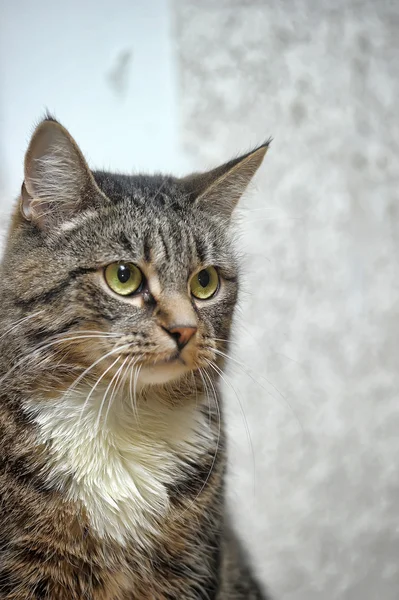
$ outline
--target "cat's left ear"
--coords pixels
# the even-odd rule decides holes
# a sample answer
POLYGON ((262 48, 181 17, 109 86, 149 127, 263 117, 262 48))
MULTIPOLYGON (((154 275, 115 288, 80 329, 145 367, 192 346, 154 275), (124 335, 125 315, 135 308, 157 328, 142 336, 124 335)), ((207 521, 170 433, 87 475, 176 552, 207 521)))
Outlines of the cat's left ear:
POLYGON ((26 220, 31 221, 41 229, 45 229, 71 219, 79 212, 98 202, 107 200, 98 187, 81 151, 74 140, 65 128, 51 117, 47 117, 38 126, 34 132, 25 156, 24 173, 24 181, 21 192, 21 212, 26 220))
POLYGON ((207 211, 226 218, 230 218, 234 208, 261 164, 270 144, 270 140, 255 149, 208 172, 188 176, 181 180, 185 192, 195 203, 204 207, 207 211))

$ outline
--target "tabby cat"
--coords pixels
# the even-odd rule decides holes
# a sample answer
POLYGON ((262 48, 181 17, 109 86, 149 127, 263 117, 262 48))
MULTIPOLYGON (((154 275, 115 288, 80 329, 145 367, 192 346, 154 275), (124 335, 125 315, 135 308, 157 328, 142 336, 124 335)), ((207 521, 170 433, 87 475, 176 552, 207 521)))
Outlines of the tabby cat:
POLYGON ((257 599, 265 598, 231 529, 225 510, 224 485, 226 461, 222 411, 217 383, 228 348, 230 327, 238 289, 238 265, 230 228, 231 212, 264 158, 268 143, 205 174, 196 174, 180 179, 170 176, 122 175, 90 170, 81 152, 67 130, 49 115, 37 126, 27 150, 21 195, 12 219, 1 266, 0 369, 0 598, 12 600, 257 599))

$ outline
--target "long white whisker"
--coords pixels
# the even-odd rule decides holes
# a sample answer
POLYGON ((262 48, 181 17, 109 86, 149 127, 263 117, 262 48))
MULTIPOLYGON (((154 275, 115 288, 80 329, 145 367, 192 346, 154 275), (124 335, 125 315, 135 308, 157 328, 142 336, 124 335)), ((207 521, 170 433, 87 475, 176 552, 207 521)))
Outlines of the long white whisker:
MULTIPOLYGON (((245 365, 236 359, 217 349, 212 349, 215 353, 235 363, 242 371, 245 374, 255 383, 260 386, 263 390, 275 400, 280 401, 256 379, 249 370, 249 367, 245 368, 245 365)), ((258 374, 261 379, 262 379, 276 391, 289 408, 292 414, 297 421, 303 433, 303 426, 296 413, 286 397, 282 393, 275 385, 262 375, 258 374)))
MULTIPOLYGON (((98 413, 94 428, 94 430, 96 433, 99 431, 99 427, 101 418, 102 410, 109 390, 115 378, 119 371, 119 368, 113 376, 105 391, 98 413)), ((88 401, 98 385, 104 377, 117 363, 120 359, 120 353, 115 360, 102 374, 99 378, 96 383, 91 390, 87 398, 88 401)))
POLYGON ((129 377, 132 363, 136 357, 135 353, 131 356, 126 357, 130 359, 127 366, 126 367, 122 379, 120 383, 120 388, 122 389, 122 393, 125 394, 124 389, 127 384, 129 390, 129 377))
MULTIPOLYGON (((191 377, 193 382, 193 386, 195 389, 195 395, 196 407, 198 404, 198 388, 194 373, 195 372, 191 371, 191 377)), ((202 378, 202 374, 200 372, 200 374, 202 378)))
MULTIPOLYGON (((31 352, 24 356, 11 367, 7 373, 0 378, 0 384, 12 373, 20 366, 30 359, 38 355, 40 356, 40 352, 49 348, 60 342, 57 340, 49 343, 38 346, 31 352)), ((43 357, 44 359, 48 359, 48 357, 43 357)), ((37 367, 39 363, 35 363, 37 367)))
POLYGON ((52 336, 54 339, 58 336, 62 337, 65 333, 78 334, 97 334, 102 336, 111 337, 121 337, 122 334, 115 332, 104 331, 91 329, 81 330, 83 329, 70 329, 69 331, 57 334, 57 333, 52 336))
POLYGON ((271 217, 260 217, 254 220, 246 220, 245 223, 247 224, 258 223, 261 221, 282 220, 300 220, 304 218, 302 217, 297 217, 285 215, 281 216, 271 217))
POLYGON ((208 373, 204 369, 203 373, 208 379, 210 383, 214 393, 215 406, 217 411, 218 419, 218 427, 216 443, 216 448, 213 457, 211 465, 209 471, 205 480, 199 491, 188 507, 185 508, 177 518, 181 518, 194 504, 202 492, 205 488, 213 471, 215 464, 219 447, 220 442, 221 430, 221 419, 220 410, 218 404, 218 400, 216 391, 212 381, 208 373))
MULTIPOLYGON (((119 355, 116 360, 105 370, 97 380, 87 396, 83 405, 81 411, 78 423, 80 423, 82 418, 84 414, 85 409, 94 391, 102 379, 106 374, 116 363, 120 357, 119 355)), ((103 360, 114 354, 130 347, 130 343, 112 350, 105 355, 96 360, 80 377, 80 379, 99 363, 103 360)))
POLYGON ((211 465, 207 476, 198 493, 187 508, 181 513, 180 517, 191 508, 202 493, 206 486, 212 474, 216 462, 216 458, 218 453, 222 428, 222 423, 219 406, 217 393, 211 377, 206 371, 203 371, 204 376, 207 378, 213 391, 214 398, 215 402, 215 406, 218 418, 218 426, 216 442, 216 446, 211 465))
MULTIPOLYGON (((82 339, 89 339, 96 338, 104 336, 83 335, 85 336, 60 337, 51 341, 47 343, 36 346, 33 351, 24 356, 11 367, 7 373, 0 378, 0 384, 11 374, 20 366, 30 359, 39 356, 38 360, 42 362, 46 362, 50 357, 43 357, 40 360, 40 355, 43 351, 55 346, 61 343, 75 341, 79 341, 82 339)), ((41 363, 38 362, 34 364, 36 367, 41 363)))
POLYGON ((64 391, 63 397, 64 397, 74 390, 77 386, 92 369, 96 366, 102 361, 116 352, 120 351, 120 347, 114 349, 109 351, 96 360, 78 376, 70 386, 64 391))
POLYGON ((120 388, 120 385, 123 381, 124 376, 123 369, 126 363, 130 358, 130 356, 127 356, 120 367, 117 372, 118 375, 115 381, 115 384, 112 391, 111 396, 108 402, 107 408, 104 420, 104 428, 106 425, 110 408, 113 403, 115 397, 120 388))
POLYGON ((14 322, 12 326, 0 336, 0 340, 4 338, 5 336, 18 327, 23 323, 35 317, 44 312, 44 309, 41 310, 34 313, 24 317, 14 322))
POLYGON ((137 394, 136 396, 137 384, 139 375, 142 365, 139 365, 135 372, 134 377, 133 387, 133 391, 134 403, 137 409, 137 394))
POLYGON ((245 413, 240 400, 237 392, 234 387, 231 383, 227 378, 227 377, 216 364, 206 358, 206 361, 209 365, 216 373, 230 388, 233 392, 236 397, 242 416, 247 437, 249 444, 252 457, 253 467, 253 491, 255 496, 255 480, 256 474, 255 459, 255 455, 251 436, 248 424, 245 413))
POLYGON ((199 373, 203 382, 204 388, 204 390, 206 394, 208 411, 208 421, 209 427, 211 424, 211 419, 212 421, 211 412, 210 399, 208 387, 207 383, 205 379, 201 368, 200 367, 199 372, 199 373))
POLYGON ((262 211, 279 210, 279 207, 277 206, 275 207, 268 207, 256 208, 250 209, 245 207, 241 207, 240 210, 242 212, 249 213, 262 211))
POLYGON ((129 393, 130 401, 132 409, 132 413, 136 418, 136 420, 138 420, 138 416, 137 407, 135 401, 135 395, 133 391, 133 375, 135 375, 135 370, 134 368, 138 361, 139 361, 140 357, 135 360, 132 359, 131 363, 129 365, 129 393))

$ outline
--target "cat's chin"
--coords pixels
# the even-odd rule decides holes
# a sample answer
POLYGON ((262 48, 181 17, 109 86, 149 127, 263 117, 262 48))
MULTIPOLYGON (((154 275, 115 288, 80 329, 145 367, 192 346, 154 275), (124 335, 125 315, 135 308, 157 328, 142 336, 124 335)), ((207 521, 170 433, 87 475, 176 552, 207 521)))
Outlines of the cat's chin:
POLYGON ((162 362, 152 365, 143 365, 139 372, 138 383, 139 387, 141 386, 165 384, 179 379, 188 372, 191 370, 188 366, 178 359, 162 362))

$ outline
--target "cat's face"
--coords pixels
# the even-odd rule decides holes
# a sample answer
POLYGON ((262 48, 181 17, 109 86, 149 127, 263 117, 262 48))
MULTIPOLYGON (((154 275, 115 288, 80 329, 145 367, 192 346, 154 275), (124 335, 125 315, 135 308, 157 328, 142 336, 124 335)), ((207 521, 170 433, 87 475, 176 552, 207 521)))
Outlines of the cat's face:
POLYGON ((230 233, 230 213, 236 201, 263 157, 259 155, 250 169, 239 171, 238 166, 247 159, 240 159, 209 174, 180 180, 170 177, 119 176, 100 172, 91 174, 74 142, 57 122, 46 121, 37 129, 27 154, 24 186, 21 199, 23 217, 16 215, 3 263, 4 294, 16 317, 27 318, 14 335, 23 337, 20 346, 27 355, 38 349, 47 369, 83 374, 105 381, 133 372, 136 385, 143 386, 177 381, 199 370, 212 368, 225 348, 237 295, 237 264, 230 233))
MULTIPOLYGON (((126 197, 110 208, 102 218, 97 214, 85 232, 80 231, 79 239, 87 239, 91 226, 101 233, 95 246, 90 248, 91 266, 98 267, 85 281, 85 293, 78 297, 98 330, 105 329, 117 335, 117 340, 107 339, 108 345, 117 343, 125 346, 121 356, 131 358, 138 368, 138 382, 143 384, 164 383, 199 368, 207 368, 217 357, 214 349, 224 347, 222 340, 227 339, 237 294, 237 267, 230 241, 217 220, 198 210, 179 193, 178 186, 163 181, 163 190, 158 193, 156 187, 139 202, 140 195, 133 183, 130 194, 125 188, 126 197)), ((125 180, 126 187, 132 183, 125 180)), ((109 359, 116 360, 112 354, 109 359)))
MULTIPOLYGON (((229 239, 217 220, 196 209, 183 197, 177 203, 178 187, 172 182, 154 199, 157 185, 145 198, 134 180, 126 179, 122 196, 112 198, 116 202, 96 209, 68 226, 13 262, 13 279, 19 281, 19 295, 25 299, 27 311, 45 310, 35 321, 45 327, 49 338, 60 333, 64 339, 93 329, 93 337, 82 338, 78 344, 68 343, 62 352, 85 366, 104 356, 101 367, 107 367, 115 361, 115 369, 125 361, 139 367, 138 380, 144 383, 161 383, 180 377, 189 371, 208 366, 207 361, 216 359, 213 349, 224 344, 218 340, 227 338, 237 292, 237 268, 229 239)), ((96 176, 101 186, 104 176, 96 176)))

